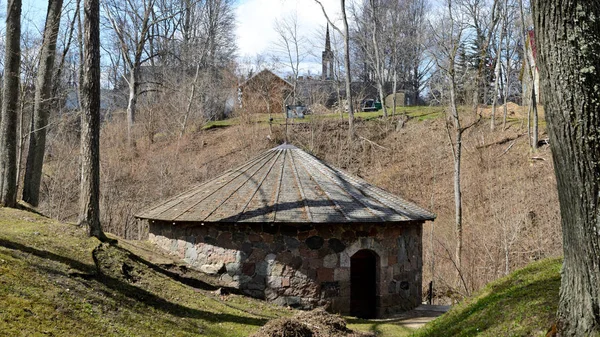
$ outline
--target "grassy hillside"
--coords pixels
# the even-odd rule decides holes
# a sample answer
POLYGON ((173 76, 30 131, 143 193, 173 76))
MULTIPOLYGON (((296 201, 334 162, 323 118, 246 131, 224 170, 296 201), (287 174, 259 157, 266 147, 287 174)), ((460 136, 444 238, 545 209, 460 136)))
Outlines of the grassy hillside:
MULTIPOLYGON (((85 232, 73 225, 60 223, 32 213, 12 209, 0 208, 0 336, 206 336, 225 337, 248 336, 272 319, 292 315, 295 311, 233 294, 223 296, 216 293, 211 286, 198 280, 185 279, 182 283, 180 278, 150 262, 150 259, 174 262, 147 243, 120 240, 118 247, 101 244, 95 239, 87 237, 85 232)), ((350 325, 352 329, 384 332, 377 336, 405 336, 412 331, 391 322, 374 322, 360 321, 350 325)))
POLYGON ((27 212, 0 208, 0 330, 4 336, 195 336, 246 336, 256 330, 270 319, 288 314, 287 310, 270 306, 264 303, 233 295, 222 298, 212 292, 184 285, 150 268, 143 268, 143 259, 126 259, 122 266, 129 265, 130 280, 113 275, 98 275, 91 253, 100 242, 85 236, 85 232, 72 225, 58 223, 27 212))
POLYGON ((414 336, 418 337, 453 336, 545 336, 548 329, 552 326, 558 303, 560 280, 561 259, 549 259, 536 262, 505 277, 489 284, 473 297, 464 300, 450 311, 418 331, 414 336))

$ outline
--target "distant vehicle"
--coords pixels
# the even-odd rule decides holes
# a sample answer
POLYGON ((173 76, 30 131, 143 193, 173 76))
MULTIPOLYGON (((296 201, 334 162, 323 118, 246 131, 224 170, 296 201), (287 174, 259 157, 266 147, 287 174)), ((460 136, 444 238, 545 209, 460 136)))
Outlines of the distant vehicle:
POLYGON ((382 106, 380 102, 373 99, 366 99, 362 101, 361 106, 361 111, 365 112, 370 111, 376 111, 380 109, 381 109, 382 106))
POLYGON ((305 115, 308 114, 308 110, 306 106, 300 105, 286 105, 286 117, 289 118, 304 118, 305 115))

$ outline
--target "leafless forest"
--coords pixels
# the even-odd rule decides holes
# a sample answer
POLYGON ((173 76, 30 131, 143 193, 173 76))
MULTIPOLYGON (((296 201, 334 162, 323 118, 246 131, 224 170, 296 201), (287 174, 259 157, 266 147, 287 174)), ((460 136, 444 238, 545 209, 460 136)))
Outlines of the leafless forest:
MULTIPOLYGON (((424 281, 434 280, 439 298, 457 299, 531 261, 561 254, 560 217, 550 150, 545 142, 545 125, 538 126, 538 99, 529 4, 519 0, 459 0, 455 1, 387 0, 351 1, 343 6, 347 29, 338 14, 323 12, 323 28, 310 34, 300 33, 297 16, 279 18, 274 26, 279 38, 269 53, 244 58, 236 53, 234 1, 230 0, 104 0, 100 2, 101 59, 100 214, 103 230, 128 239, 144 238, 144 225, 132 216, 145 206, 213 177, 286 139, 333 164, 434 211, 439 218, 424 228, 424 281), (269 126, 262 100, 239 106, 238 86, 265 67, 275 72, 292 84, 291 104, 307 103, 313 112, 331 115, 291 124, 287 130, 281 119, 269 126), (367 121, 353 116, 363 98, 350 87, 356 83, 370 83, 382 103, 389 94, 402 91, 411 105, 419 105, 431 112, 428 118, 409 118, 400 101, 383 107, 383 117, 367 121), (309 74, 304 74, 301 64, 320 57, 327 23, 330 27, 333 65, 327 92, 301 90, 309 74), (206 124, 225 119, 227 127, 205 129, 206 124), (345 104, 350 110, 342 116, 345 104), (333 96, 335 104, 326 103, 333 96)), ((81 176, 80 147, 84 44, 83 1, 50 0, 46 21, 23 15, 15 31, 15 8, 2 13, 8 18, 4 36, 1 159, 2 205, 12 206, 20 198, 50 217, 73 222, 77 221, 81 176)))

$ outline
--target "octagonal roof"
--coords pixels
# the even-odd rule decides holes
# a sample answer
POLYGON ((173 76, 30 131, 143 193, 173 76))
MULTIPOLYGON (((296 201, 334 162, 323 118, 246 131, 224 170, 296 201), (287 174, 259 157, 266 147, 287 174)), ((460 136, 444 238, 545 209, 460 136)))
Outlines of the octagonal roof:
POLYGON ((218 222, 326 223, 402 222, 433 220, 435 215, 411 202, 369 184, 365 181, 330 166, 295 146, 284 144, 267 151, 237 168, 230 170, 215 178, 143 211, 136 215, 137 218, 174 222, 218 222))

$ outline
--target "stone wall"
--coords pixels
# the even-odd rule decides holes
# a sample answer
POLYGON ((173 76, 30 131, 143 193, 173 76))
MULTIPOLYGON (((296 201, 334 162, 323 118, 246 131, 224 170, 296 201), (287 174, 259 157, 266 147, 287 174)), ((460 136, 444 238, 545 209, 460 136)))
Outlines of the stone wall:
POLYGON ((213 223, 199 224, 174 224, 155 221, 150 224, 149 240, 176 254, 194 268, 214 276, 220 285, 237 288, 248 295, 283 305, 302 308, 310 308, 328 304, 330 311, 343 314, 350 314, 350 293, 351 257, 360 250, 367 249, 377 253, 377 316, 381 317, 414 308, 421 302, 422 288, 422 222, 410 222, 399 224, 316 224, 312 225, 228 224, 213 223))

